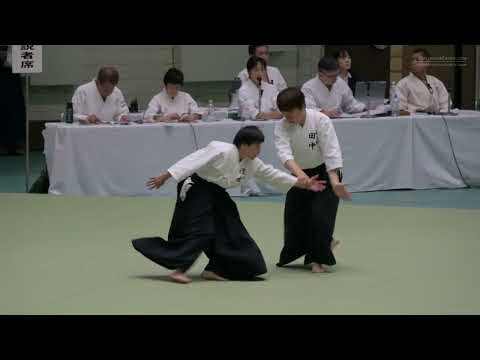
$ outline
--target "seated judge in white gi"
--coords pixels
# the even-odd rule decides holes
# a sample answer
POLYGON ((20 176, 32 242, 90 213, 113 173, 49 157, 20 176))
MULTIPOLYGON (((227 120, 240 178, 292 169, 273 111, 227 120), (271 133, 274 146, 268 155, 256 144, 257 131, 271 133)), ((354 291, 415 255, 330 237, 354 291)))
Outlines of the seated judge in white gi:
POLYGON ((251 57, 247 62, 247 68, 249 76, 249 80, 245 81, 239 90, 239 100, 242 116, 245 119, 259 120, 282 119, 282 114, 277 110, 276 99, 278 92, 277 90, 273 85, 269 84, 262 80, 263 76, 265 73, 266 63, 262 58, 256 57, 251 57))
POLYGON ((201 118, 201 114, 198 109, 197 103, 193 99, 187 92, 180 91, 184 84, 184 75, 181 70, 174 68, 170 68, 165 74, 163 79, 164 87, 160 93, 154 96, 148 104, 148 108, 145 113, 145 118, 147 121, 166 122, 173 122, 177 121, 186 122, 195 122, 201 118))
POLYGON ((409 74, 398 82, 397 86, 400 103, 400 109, 410 112, 429 112, 436 113, 448 111, 448 93, 443 83, 437 78, 427 74, 430 65, 429 63, 430 55, 426 49, 417 49, 412 52, 411 71, 409 74))
POLYGON ((129 110, 122 93, 117 86, 119 79, 119 72, 114 66, 103 66, 98 73, 97 78, 86 84, 79 86, 75 92, 72 99, 74 116, 74 120, 87 124, 92 124, 127 121, 129 110))
MULTIPOLYGON (((269 61, 269 49, 268 45, 248 45, 248 52, 250 57, 255 56, 264 59, 267 65, 266 68, 266 72, 264 73, 262 81, 263 81, 275 86, 278 91, 280 91, 287 87, 286 81, 285 81, 278 68, 268 65, 269 61)), ((237 75, 242 81, 242 83, 248 81, 249 77, 248 69, 244 69, 237 75)))
POLYGON ((283 266, 305 255, 305 265, 311 265, 314 273, 326 272, 328 266, 334 265, 336 261, 332 251, 337 243, 333 238, 336 216, 339 202, 339 198, 350 199, 351 195, 342 181, 341 171, 343 164, 341 151, 334 127, 330 119, 318 111, 305 108, 305 98, 303 93, 294 86, 281 91, 277 99, 278 105, 285 118, 275 125, 275 144, 278 155, 285 167, 299 179, 308 179, 316 176, 321 180, 326 181, 327 188, 321 192, 313 193, 291 188, 288 192, 285 200, 284 221, 284 244, 277 266, 283 266))
POLYGON ((225 189, 237 187, 252 177, 270 184, 285 192, 294 186, 315 191, 324 191, 324 183, 315 178, 299 181, 293 176, 263 163, 258 157, 265 136, 257 126, 246 126, 239 130, 234 139, 233 144, 216 141, 182 159, 158 177, 151 178, 147 184, 150 189, 159 188, 172 176, 177 183, 177 199, 167 241, 159 237, 140 238, 132 241, 134 248, 149 259, 166 268, 174 270, 170 275, 171 280, 182 283, 188 283, 192 280, 185 274, 203 251, 210 260, 201 276, 210 280, 251 280, 267 271, 266 265, 260 250, 243 225, 235 203, 225 189))
POLYGON ((339 68, 336 59, 332 57, 326 56, 321 59, 318 64, 318 75, 305 83, 301 89, 305 96, 306 104, 307 108, 319 110, 326 115, 332 118, 339 117, 342 112, 350 114, 362 112, 368 109, 366 105, 356 100, 353 95, 347 83, 339 77, 339 68))

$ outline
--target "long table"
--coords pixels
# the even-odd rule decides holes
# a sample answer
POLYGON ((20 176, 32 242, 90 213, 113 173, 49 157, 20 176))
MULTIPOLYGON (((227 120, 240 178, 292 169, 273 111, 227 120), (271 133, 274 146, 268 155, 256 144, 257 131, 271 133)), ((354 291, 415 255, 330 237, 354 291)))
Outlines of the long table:
MULTIPOLYGON (((174 195, 177 186, 173 180, 157 191, 148 190, 145 185, 148 178, 155 176, 181 158, 215 140, 232 142, 235 134, 242 126, 255 124, 266 134, 260 158, 278 168, 283 169, 275 150, 273 134, 276 121, 244 121, 223 120, 209 123, 201 122, 193 124, 173 123, 92 126, 60 123, 47 123, 43 133, 45 141, 45 153, 50 179, 50 194, 100 196, 135 196, 174 195)), ((480 112, 462 111, 458 116, 446 117, 427 115, 375 118, 349 118, 332 120, 338 136, 344 159, 344 181, 352 192, 398 189, 457 188, 480 185, 480 112)), ((276 194, 277 190, 266 185, 258 184, 263 194, 276 194)), ((231 191, 231 195, 241 195, 239 188, 231 191)))

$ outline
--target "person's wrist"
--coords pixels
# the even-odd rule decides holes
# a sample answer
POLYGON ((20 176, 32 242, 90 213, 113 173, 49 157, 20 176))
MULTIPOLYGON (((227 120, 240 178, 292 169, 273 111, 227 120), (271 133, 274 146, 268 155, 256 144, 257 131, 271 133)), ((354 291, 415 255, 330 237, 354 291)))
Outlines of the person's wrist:
POLYGON ((307 188, 306 184, 302 181, 301 180, 297 180, 297 183, 296 183, 299 188, 305 189, 307 188))

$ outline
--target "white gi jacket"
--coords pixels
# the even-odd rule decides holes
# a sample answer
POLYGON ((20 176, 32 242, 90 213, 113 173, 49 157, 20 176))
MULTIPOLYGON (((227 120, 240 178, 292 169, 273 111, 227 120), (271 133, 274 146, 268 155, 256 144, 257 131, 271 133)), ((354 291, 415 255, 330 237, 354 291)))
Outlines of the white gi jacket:
POLYGON ((261 100, 261 108, 259 111, 259 99, 260 93, 258 88, 254 82, 250 79, 244 83, 239 90, 239 101, 242 114, 242 117, 246 119, 255 119, 259 112, 264 112, 279 111, 276 103, 278 92, 274 86, 264 82, 261 83, 261 89, 263 90, 261 100))
POLYGON ((411 73, 399 81, 397 85, 398 94, 400 102, 400 108, 409 112, 416 111, 434 112, 435 113, 448 111, 448 93, 443 83, 437 78, 430 75, 426 75, 427 82, 431 89, 417 77, 411 73))
POLYGON ((308 109, 326 110, 335 108, 345 113, 358 113, 366 110, 366 105, 358 101, 354 98, 351 90, 346 82, 338 76, 330 91, 320 79, 316 76, 305 83, 301 89, 305 96, 306 105, 308 109))
POLYGON ((96 86, 95 80, 92 81, 77 88, 72 99, 74 116, 74 120, 85 120, 90 115, 94 114, 102 122, 118 121, 122 115, 129 115, 129 110, 122 93, 116 86, 111 94, 104 101, 96 86))
POLYGON ((274 133, 276 149, 279 157, 284 165, 288 160, 293 160, 303 169, 311 169, 325 163, 327 171, 343 167, 342 155, 334 127, 330 119, 325 115, 315 110, 306 109, 306 121, 303 126, 288 123, 287 119, 283 119, 276 124, 274 133))
POLYGON ((195 173, 205 180, 216 184, 226 189, 236 187, 247 182, 253 177, 263 182, 268 183, 286 193, 297 181, 296 177, 274 168, 273 166, 264 164, 260 158, 239 160, 239 153, 237 147, 233 144, 216 141, 212 141, 209 145, 185 157, 169 168, 168 171, 177 182, 186 179, 195 173))
POLYGON ((148 108, 145 113, 145 118, 151 119, 155 115, 160 114, 165 116, 171 114, 176 113, 181 116, 184 114, 200 114, 197 103, 193 99, 188 93, 181 91, 178 92, 173 100, 167 93, 165 89, 164 89, 152 98, 148 105, 148 108))

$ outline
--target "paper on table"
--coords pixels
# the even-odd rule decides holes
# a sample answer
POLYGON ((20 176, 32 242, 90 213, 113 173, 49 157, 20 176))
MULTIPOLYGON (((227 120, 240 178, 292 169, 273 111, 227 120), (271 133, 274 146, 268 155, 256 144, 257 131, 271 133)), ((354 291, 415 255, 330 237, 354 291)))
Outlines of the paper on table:
MULTIPOLYGON (((374 115, 373 116, 377 115, 384 114, 390 111, 391 109, 390 105, 379 105, 374 109, 370 111, 370 115, 374 115)), ((363 115, 367 115, 369 111, 363 111, 365 112, 355 113, 354 114, 342 113, 339 118, 358 118, 362 116, 363 115)))

